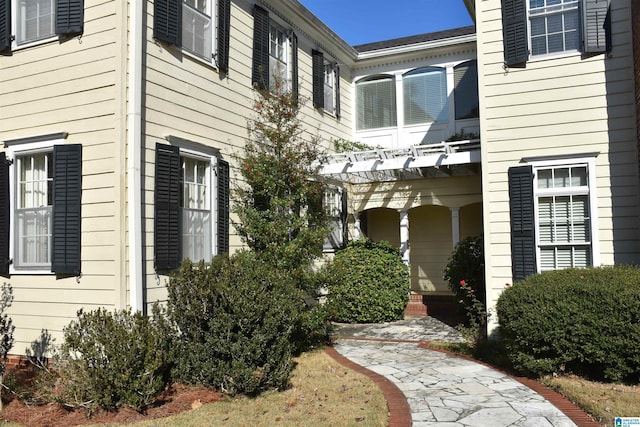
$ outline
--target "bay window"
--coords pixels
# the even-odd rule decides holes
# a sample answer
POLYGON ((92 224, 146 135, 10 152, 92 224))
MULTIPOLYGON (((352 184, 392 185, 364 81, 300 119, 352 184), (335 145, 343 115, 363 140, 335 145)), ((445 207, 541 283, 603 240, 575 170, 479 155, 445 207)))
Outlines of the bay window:
POLYGON ((405 125, 448 121, 446 73, 445 68, 430 67, 414 70, 404 74, 403 79, 404 109, 404 121, 405 125))
POLYGON ((396 106, 395 81, 394 76, 383 76, 370 77, 359 81, 356 84, 357 130, 363 130, 395 126, 397 125, 396 106))

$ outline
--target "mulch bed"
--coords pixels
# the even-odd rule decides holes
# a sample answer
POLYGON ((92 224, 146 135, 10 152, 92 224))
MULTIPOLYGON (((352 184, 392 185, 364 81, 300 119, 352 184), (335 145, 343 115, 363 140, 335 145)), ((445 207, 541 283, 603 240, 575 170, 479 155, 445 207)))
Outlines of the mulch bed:
MULTIPOLYGON (((29 427, 57 427, 76 426, 85 424, 116 423, 134 423, 152 419, 167 417, 185 411, 197 408, 203 404, 217 401, 223 398, 222 394, 203 387, 191 387, 179 384, 174 384, 163 393, 155 404, 148 408, 143 414, 129 408, 123 408, 117 411, 96 410, 91 413, 86 409, 68 409, 59 404, 53 403, 42 405, 27 405, 5 390, 2 397, 4 406, 0 416, 0 420, 16 422, 29 427)), ((32 372, 27 368, 23 366, 12 369, 17 381, 23 385, 27 385, 33 378, 32 372)))

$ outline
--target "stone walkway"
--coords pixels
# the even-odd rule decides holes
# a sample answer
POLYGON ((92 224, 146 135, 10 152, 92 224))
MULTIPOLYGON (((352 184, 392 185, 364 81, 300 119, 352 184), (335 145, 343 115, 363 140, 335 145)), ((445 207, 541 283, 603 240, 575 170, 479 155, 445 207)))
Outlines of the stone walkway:
POLYGON ((399 390, 406 400, 410 415, 390 417, 390 425, 412 425, 416 427, 438 426, 443 427, 498 427, 502 426, 537 427, 599 426, 583 413, 556 394, 542 387, 535 387, 548 391, 540 394, 509 375, 473 361, 442 352, 426 349, 424 343, 430 341, 461 342, 461 338, 456 330, 433 318, 425 317, 378 325, 340 325, 336 332, 335 351, 350 361, 389 380, 395 386, 383 387, 387 400, 394 399, 394 389, 399 390), (577 424, 555 405, 562 407, 565 402, 569 412, 574 411, 573 417, 577 424), (552 404, 544 395, 551 396, 552 404))

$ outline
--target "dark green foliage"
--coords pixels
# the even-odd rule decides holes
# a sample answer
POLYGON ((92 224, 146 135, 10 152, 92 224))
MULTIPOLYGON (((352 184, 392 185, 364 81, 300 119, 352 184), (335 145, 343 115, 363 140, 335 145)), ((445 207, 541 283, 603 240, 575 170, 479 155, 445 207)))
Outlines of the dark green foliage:
POLYGON ((188 261, 184 262, 179 272, 171 277, 168 287, 169 294, 168 309, 170 318, 179 329, 178 354, 176 365, 176 376, 187 383, 204 385, 231 393, 256 394, 271 388, 282 389, 287 386, 293 366, 292 355, 295 349, 292 337, 300 323, 305 304, 292 275, 275 268, 254 253, 245 252, 229 257, 216 257, 208 267, 201 262, 197 266, 188 261))
POLYGON ((399 251, 387 242, 376 243, 369 239, 361 239, 349 243, 345 249, 336 253, 334 260, 325 267, 323 272, 328 288, 326 308, 331 318, 337 322, 358 323, 375 323, 402 319, 408 301, 409 285, 409 275, 408 268, 403 262, 399 251))
POLYGON ((4 283, 3 284, 0 290, 0 375, 4 375, 7 355, 13 346, 14 342, 14 333, 15 327, 13 324, 11 319, 6 312, 8 308, 12 305, 13 299, 13 290, 10 284, 4 283))
POLYGON ((551 271, 532 276, 505 290, 497 301, 497 311, 501 334, 514 367, 524 373, 536 375, 565 371, 574 373, 598 380, 618 381, 623 380, 637 382, 640 378, 640 268, 626 266, 551 271))
POLYGON ((484 257, 483 236, 479 235, 472 237, 468 237, 460 241, 456 246, 449 260, 444 272, 444 279, 448 281, 450 290, 453 292, 457 300, 462 300, 463 307, 468 307, 472 306, 474 302, 468 291, 462 288, 459 283, 463 282, 474 291, 475 298, 484 303, 486 298, 485 283, 484 257))
POLYGON ((328 218, 322 207, 324 185, 314 181, 316 165, 321 156, 319 140, 304 133, 299 113, 305 100, 289 92, 259 95, 253 106, 255 117, 248 122, 249 137, 244 148, 244 155, 238 159, 243 185, 235 189, 234 211, 240 220, 234 225, 239 234, 251 250, 258 252, 275 265, 286 270, 296 269, 310 264, 321 255, 323 241, 329 233, 328 218))
POLYGON ((88 407, 92 409, 98 407, 110 410, 125 406, 138 410, 142 410, 154 401, 167 385, 170 379, 171 365, 173 358, 171 342, 172 331, 163 313, 156 304, 152 318, 125 310, 110 312, 103 308, 88 312, 79 311, 77 320, 72 321, 64 330, 64 343, 60 348, 59 397, 63 404, 73 407, 88 407))

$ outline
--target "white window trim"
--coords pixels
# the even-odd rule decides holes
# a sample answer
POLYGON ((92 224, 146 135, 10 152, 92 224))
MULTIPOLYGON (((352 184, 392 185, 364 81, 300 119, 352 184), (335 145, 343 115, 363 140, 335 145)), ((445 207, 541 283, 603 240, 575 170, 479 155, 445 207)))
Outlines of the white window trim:
MULTIPOLYGON (((16 260, 15 246, 16 228, 16 217, 17 201, 16 199, 18 195, 16 169, 17 165, 16 158, 22 155, 34 154, 44 152, 52 152, 54 145, 64 144, 64 136, 45 141, 12 144, 12 140, 7 142, 6 156, 12 163, 9 175, 10 201, 9 259, 16 260)), ((16 269, 13 261, 9 268, 9 275, 54 275, 50 268, 48 270, 37 268, 33 269, 25 268, 16 269)))
POLYGON ((54 34, 51 36, 18 44, 18 37, 17 33, 21 27, 18 21, 18 11, 20 0, 11 0, 11 21, 13 37, 11 50, 14 51, 27 48, 38 45, 47 43, 58 40, 60 37, 55 32, 55 0, 53 5, 54 9, 53 14, 53 21, 54 19, 53 28, 54 34))
POLYGON ((583 0, 578 0, 578 7, 579 23, 580 27, 577 31, 579 39, 578 40, 578 48, 573 50, 568 50, 543 54, 534 55, 532 52, 532 44, 531 39, 532 35, 531 26, 530 0, 526 0, 527 26, 527 41, 529 56, 528 62, 534 62, 552 59, 557 59, 579 55, 582 53, 580 47, 583 43, 584 35, 583 25, 584 25, 582 16, 583 0))
MULTIPOLYGON (((283 83, 285 84, 284 90, 287 91, 291 90, 292 80, 292 51, 291 47, 292 39, 292 32, 276 21, 275 21, 270 16, 269 33, 269 51, 270 63, 272 57, 276 61, 280 62, 280 60, 271 53, 271 29, 274 27, 283 34, 284 38, 283 45, 284 69, 284 75, 286 75, 286 79, 283 83)), ((275 81, 276 72, 270 64, 268 69, 270 90, 273 90, 273 85, 275 81)))
MULTIPOLYGON (((218 158, 214 155, 210 155, 188 148, 180 147, 180 157, 187 157, 208 162, 209 162, 209 169, 207 174, 209 183, 209 194, 211 218, 211 252, 212 256, 218 255, 219 249, 217 243, 218 232, 217 227, 219 216, 219 201, 217 196, 218 192, 217 162, 218 158)), ((204 262, 208 265, 211 261, 211 259, 205 259, 204 262)), ((184 250, 183 248, 182 258, 184 261, 185 257, 184 250)), ((191 260, 195 263, 199 262, 201 260, 191 260)), ((183 238, 182 232, 179 239, 183 238)))
POLYGON ((323 73, 324 77, 323 82, 323 89, 324 103, 325 107, 323 108, 325 112, 331 115, 335 116, 337 95, 336 84, 337 77, 336 74, 336 66, 335 62, 330 62, 325 58, 323 66, 324 68, 323 73), (330 75, 331 85, 331 91, 332 95, 331 104, 334 107, 330 110, 326 109, 327 103, 327 99, 325 90, 324 90, 327 86, 327 75, 330 75))
POLYGON ((536 268, 538 273, 541 273, 540 250, 540 244, 539 237, 540 231, 538 197, 539 191, 538 191, 536 178, 538 169, 542 169, 550 167, 586 165, 588 178, 587 183, 588 187, 589 197, 591 248, 591 256, 592 266, 599 266, 601 262, 599 239, 599 224, 597 210, 596 176, 595 177, 596 166, 594 157, 564 157, 562 158, 541 160, 537 161, 533 160, 527 163, 532 166, 533 172, 533 189, 535 230, 536 258, 536 268))
MULTIPOLYGON (((212 30, 211 35, 212 36, 211 43, 211 52, 209 56, 205 58, 188 50, 182 45, 180 47, 181 52, 185 55, 195 60, 216 68, 218 67, 217 63, 215 59, 218 53, 218 48, 217 44, 218 36, 218 0, 210 0, 208 3, 208 11, 210 14, 212 30)), ((184 22, 183 22, 180 30, 184 32, 184 22)), ((183 2, 182 7, 186 7, 184 0, 180 0, 183 2)))

